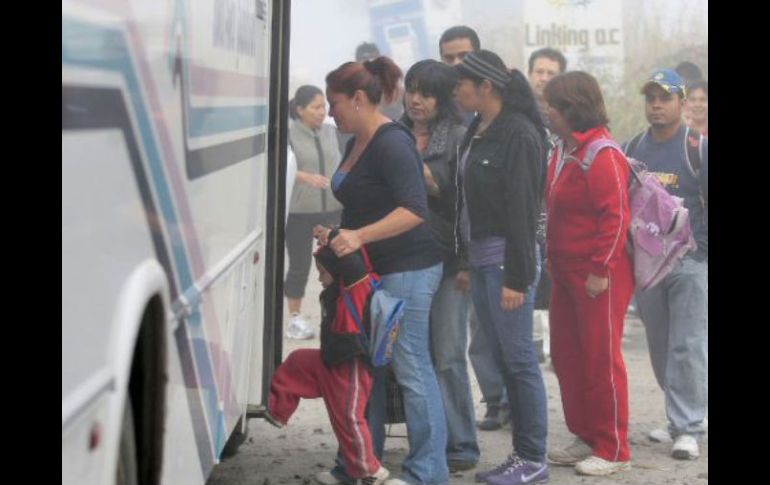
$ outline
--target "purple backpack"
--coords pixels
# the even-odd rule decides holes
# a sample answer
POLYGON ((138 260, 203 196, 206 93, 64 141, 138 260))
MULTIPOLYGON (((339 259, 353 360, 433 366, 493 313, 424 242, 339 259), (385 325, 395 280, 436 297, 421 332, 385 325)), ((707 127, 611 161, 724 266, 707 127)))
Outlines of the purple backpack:
POLYGON ((611 139, 599 139, 590 143, 585 156, 581 162, 581 168, 587 170, 600 150, 608 147, 616 149, 629 163, 633 177, 629 190, 631 220, 629 228, 629 238, 632 244, 627 247, 633 256, 635 281, 638 289, 645 290, 652 288, 671 272, 679 261, 690 251, 697 248, 690 225, 688 210, 683 204, 683 200, 668 193, 655 174, 649 173, 642 162, 626 157, 619 145, 611 139))

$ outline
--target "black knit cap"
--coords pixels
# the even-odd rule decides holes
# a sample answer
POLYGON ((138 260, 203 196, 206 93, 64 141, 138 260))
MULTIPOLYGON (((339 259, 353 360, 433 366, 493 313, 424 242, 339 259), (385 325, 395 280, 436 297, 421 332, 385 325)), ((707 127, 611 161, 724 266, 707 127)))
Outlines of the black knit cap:
POLYGON ((461 63, 454 66, 460 76, 469 74, 475 77, 484 79, 488 79, 499 88, 504 89, 511 80, 510 74, 504 70, 488 62, 481 57, 477 51, 466 54, 461 63))
MULTIPOLYGON (((339 258, 335 255, 332 249, 328 246, 321 246, 314 254, 317 261, 322 267, 331 274, 336 281, 340 276, 347 287, 348 286, 359 281, 369 274, 366 265, 364 257, 360 249, 355 252, 339 258)), ((331 241, 339 234, 339 230, 335 228, 329 233, 328 240, 331 241)))

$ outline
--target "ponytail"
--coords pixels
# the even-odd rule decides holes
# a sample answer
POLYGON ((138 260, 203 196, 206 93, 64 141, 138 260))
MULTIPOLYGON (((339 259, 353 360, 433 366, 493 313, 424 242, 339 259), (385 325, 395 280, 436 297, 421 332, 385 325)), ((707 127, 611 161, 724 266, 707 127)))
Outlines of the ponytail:
POLYGON ((360 62, 346 62, 330 73, 326 77, 327 88, 332 92, 344 94, 349 97, 353 96, 358 89, 365 92, 369 101, 375 105, 379 104, 384 94, 386 102, 391 103, 396 97, 397 93, 398 81, 402 76, 402 71, 392 60, 385 56, 381 56, 370 61, 360 62))
MULTIPOLYGON (((402 70, 389 58, 384 56, 380 56, 372 60, 363 62, 363 66, 368 72, 372 74, 379 83, 381 87, 381 96, 384 96, 386 103, 390 103, 396 98, 397 94, 398 81, 402 76, 402 70)), ((380 100, 374 101, 370 96, 370 101, 378 105, 380 100)))

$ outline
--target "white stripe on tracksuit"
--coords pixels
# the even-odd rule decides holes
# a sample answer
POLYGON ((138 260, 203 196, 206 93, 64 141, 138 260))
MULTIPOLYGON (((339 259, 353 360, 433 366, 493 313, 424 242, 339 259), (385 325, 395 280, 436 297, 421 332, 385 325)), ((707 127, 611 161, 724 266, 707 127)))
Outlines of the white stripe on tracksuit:
POLYGON ((353 398, 352 407, 349 407, 349 414, 348 418, 352 426, 352 430, 354 434, 353 446, 356 448, 359 468, 368 474, 370 471, 366 459, 367 453, 366 444, 358 424, 357 415, 360 388, 359 383, 359 378, 358 357, 352 360, 352 372, 353 398))

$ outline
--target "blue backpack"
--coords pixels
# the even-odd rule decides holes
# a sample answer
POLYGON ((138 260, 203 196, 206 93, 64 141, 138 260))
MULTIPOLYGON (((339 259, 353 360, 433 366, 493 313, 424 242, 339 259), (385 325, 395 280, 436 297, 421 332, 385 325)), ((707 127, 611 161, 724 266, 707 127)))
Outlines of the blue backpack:
MULTIPOLYGON (((382 283, 370 274, 370 279, 373 290, 369 303, 365 310, 369 312, 370 331, 368 332, 363 320, 349 294, 345 292, 344 296, 347 307, 354 319, 360 331, 360 338, 364 347, 368 352, 371 363, 374 367, 383 367, 392 363, 393 349, 398 337, 404 316, 405 303, 403 299, 394 297, 382 287, 382 283)), ((368 255, 364 252, 367 265, 369 265, 368 255)))

